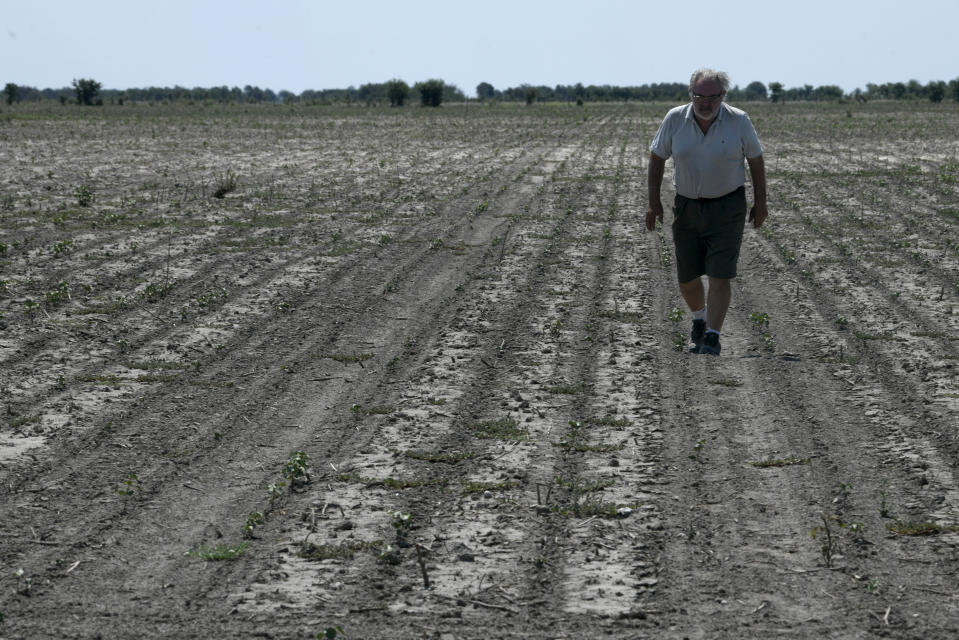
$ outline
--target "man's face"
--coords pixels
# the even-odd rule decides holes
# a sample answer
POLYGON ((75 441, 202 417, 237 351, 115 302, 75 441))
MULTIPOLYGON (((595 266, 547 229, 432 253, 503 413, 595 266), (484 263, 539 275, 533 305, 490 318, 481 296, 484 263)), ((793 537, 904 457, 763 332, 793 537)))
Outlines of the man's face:
POLYGON ((701 80, 694 86, 693 93, 693 106, 694 114, 701 119, 706 120, 712 120, 718 115, 720 106, 723 98, 725 94, 720 83, 712 80, 701 80))

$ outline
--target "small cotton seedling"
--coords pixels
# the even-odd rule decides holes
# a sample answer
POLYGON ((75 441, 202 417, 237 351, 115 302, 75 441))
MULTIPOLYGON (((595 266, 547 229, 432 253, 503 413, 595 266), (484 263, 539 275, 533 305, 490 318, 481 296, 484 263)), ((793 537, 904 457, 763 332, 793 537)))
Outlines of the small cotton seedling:
POLYGON ((24 569, 20 568, 13 574, 17 579, 17 594, 30 595, 32 585, 31 584, 31 578, 25 574, 24 569))
MULTIPOLYGON (((390 511, 389 514, 391 517, 391 523, 396 533, 397 540, 405 540, 407 534, 414 524, 412 514, 399 511, 390 511)), ((386 550, 390 550, 388 546, 386 550)))
POLYGON ((268 489, 270 505, 272 506, 276 499, 283 495, 283 490, 286 486, 286 482, 282 481, 277 483, 270 483, 267 488, 268 489))
POLYGON ((140 488, 140 483, 137 475, 131 472, 115 489, 116 493, 121 496, 133 496, 140 488))
POLYGON ((755 328, 760 329, 764 329, 768 327, 770 319, 768 313, 762 312, 752 312, 750 315, 750 320, 755 328))
POLYGON ((693 447, 694 453, 688 457, 694 460, 699 460, 699 456, 707 443, 706 439, 699 439, 693 447))
POLYGON ((833 559, 839 552, 839 548, 838 539, 833 534, 830 522, 833 518, 821 513, 822 526, 817 526, 812 529, 810 533, 812 539, 816 540, 820 540, 820 551, 827 568, 833 567, 833 559))
POLYGON ((254 538, 255 527, 262 525, 265 520, 264 515, 260 512, 252 512, 248 517, 246 522, 243 528, 244 536, 248 538, 254 538))
POLYGON ((673 307, 669 312, 667 316, 667 319, 674 323, 678 323, 682 321, 686 315, 685 311, 677 307, 673 307))
POLYGON ((309 457, 304 451, 295 451, 290 454, 290 457, 283 469, 283 475, 288 482, 291 491, 296 487, 310 483, 309 468, 309 457))
POLYGON ((323 631, 316 634, 317 640, 336 640, 336 638, 341 637, 345 640, 346 636, 341 626, 328 627, 323 631))

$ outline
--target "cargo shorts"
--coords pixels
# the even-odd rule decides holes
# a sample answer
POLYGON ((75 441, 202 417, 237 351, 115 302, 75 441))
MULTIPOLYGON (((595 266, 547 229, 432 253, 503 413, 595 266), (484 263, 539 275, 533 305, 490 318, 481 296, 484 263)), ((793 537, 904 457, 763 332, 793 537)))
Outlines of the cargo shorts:
POLYGON ((676 194, 672 227, 675 248, 678 279, 680 283, 689 282, 705 274, 710 277, 728 279, 735 278, 747 211, 744 186, 719 198, 692 199, 676 194))

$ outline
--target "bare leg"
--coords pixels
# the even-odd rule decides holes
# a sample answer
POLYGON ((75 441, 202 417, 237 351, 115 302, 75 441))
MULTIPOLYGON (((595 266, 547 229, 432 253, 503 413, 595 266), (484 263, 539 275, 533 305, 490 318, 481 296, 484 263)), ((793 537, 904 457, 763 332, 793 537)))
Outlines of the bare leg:
POLYGON ((707 313, 707 327, 720 332, 731 300, 731 288, 730 279, 708 277, 709 283, 707 313))
POLYGON ((705 292, 702 280, 702 278, 696 278, 693 280, 679 284, 681 294, 687 305, 691 311, 697 311, 704 308, 706 304, 705 292))

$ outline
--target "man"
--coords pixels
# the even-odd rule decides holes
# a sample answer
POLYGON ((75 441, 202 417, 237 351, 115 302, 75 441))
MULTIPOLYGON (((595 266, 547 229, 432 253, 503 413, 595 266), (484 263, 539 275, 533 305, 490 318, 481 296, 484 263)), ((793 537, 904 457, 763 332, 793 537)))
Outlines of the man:
POLYGON ((765 172, 761 144, 746 112, 723 103, 730 83, 728 74, 710 69, 699 69, 692 74, 689 85, 690 103, 671 109, 665 117, 652 143, 648 175, 649 203, 646 214, 646 228, 653 231, 657 220, 663 223, 663 208, 660 194, 666 159, 673 157, 676 194, 672 227, 680 292, 693 315, 692 352, 719 356, 721 330, 731 298, 731 279, 735 277, 743 231, 747 215, 744 158, 749 165, 753 184, 754 204, 747 217, 758 229, 767 217, 765 172), (708 280, 708 299, 702 278, 704 274, 708 280))

